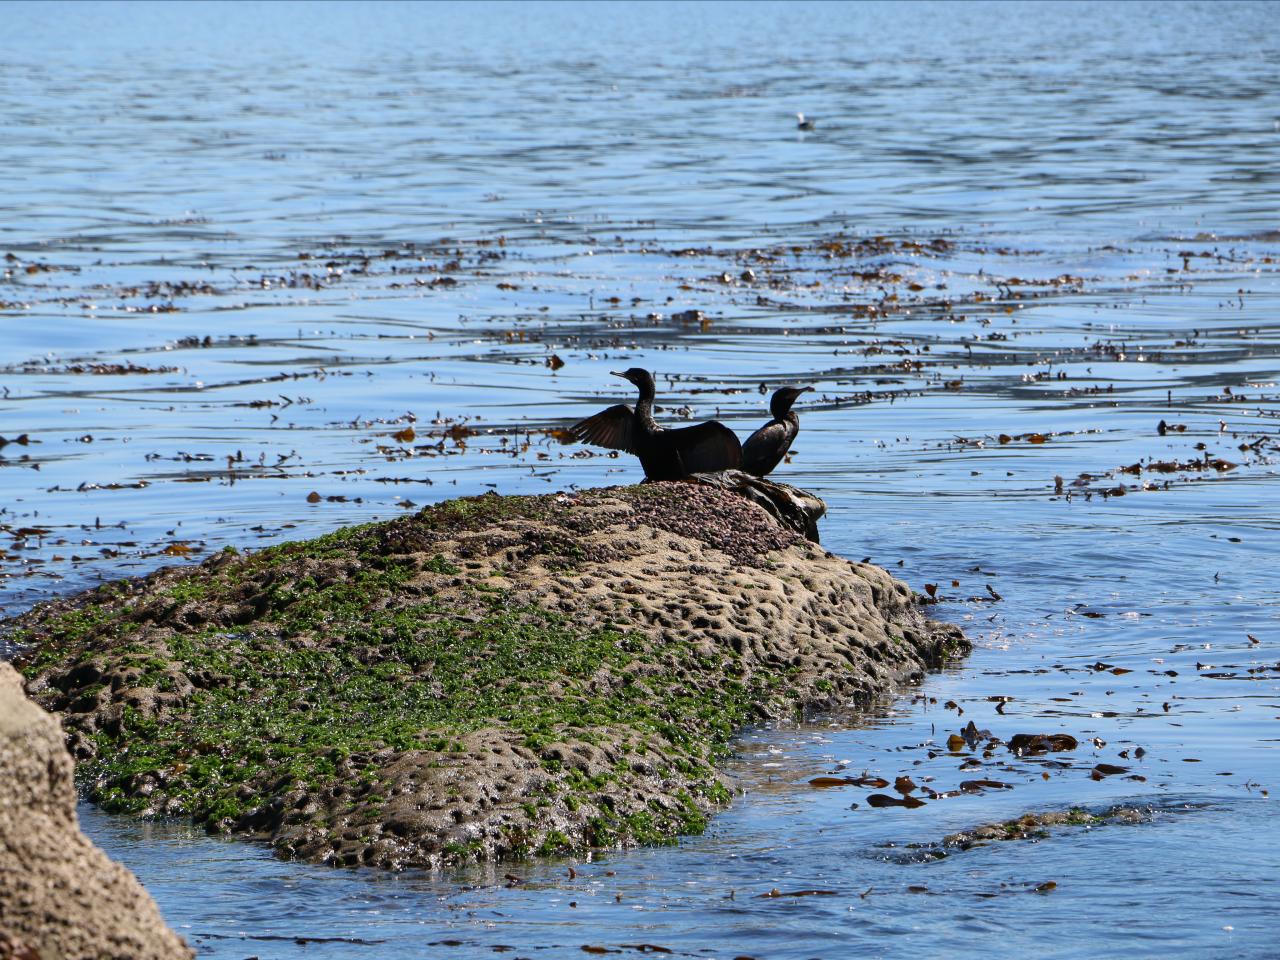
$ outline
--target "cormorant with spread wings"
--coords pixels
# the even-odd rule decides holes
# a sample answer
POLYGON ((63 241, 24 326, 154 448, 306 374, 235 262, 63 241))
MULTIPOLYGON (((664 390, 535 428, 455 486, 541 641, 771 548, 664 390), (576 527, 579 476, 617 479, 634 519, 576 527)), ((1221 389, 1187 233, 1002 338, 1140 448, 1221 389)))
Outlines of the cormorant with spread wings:
POLYGON ((665 429, 655 422, 652 413, 656 390, 653 377, 646 369, 633 368, 620 372, 610 372, 636 385, 640 395, 634 410, 626 404, 617 404, 572 426, 569 431, 581 442, 631 453, 639 457, 647 480, 678 480, 697 472, 711 472, 742 467, 743 450, 737 436, 722 423, 711 421, 683 428, 665 429))

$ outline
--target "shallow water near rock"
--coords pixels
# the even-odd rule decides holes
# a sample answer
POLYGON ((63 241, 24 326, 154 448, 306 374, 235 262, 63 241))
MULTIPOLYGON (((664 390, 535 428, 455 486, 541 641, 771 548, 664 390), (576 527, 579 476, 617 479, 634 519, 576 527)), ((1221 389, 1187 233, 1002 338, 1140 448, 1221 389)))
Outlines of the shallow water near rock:
POLYGON ((745 733, 729 771, 747 792, 702 835, 677 846, 436 876, 338 871, 273 861, 265 849, 81 808, 90 835, 139 874, 172 924, 209 957, 581 955, 583 945, 634 954, 645 943, 696 956, 1054 956, 1269 956, 1280 909, 1265 893, 1280 877, 1273 813, 1280 709, 1280 483, 1280 242, 1274 12, 1266 6, 642 6, 634 8, 267 7, 228 17, 219 6, 10 7, 1 61, 0 354, 0 606, 7 613, 105 579, 328 530, 462 494, 534 492, 635 481, 638 467, 547 434, 629 394, 607 371, 637 364, 657 370, 663 419, 719 417, 743 434, 764 422, 769 389, 807 383, 795 456, 776 475, 827 499, 823 545, 853 559, 869 558, 940 601, 929 613, 963 625, 977 651, 871 716, 745 733), (1119 805, 1148 811, 1137 823, 1051 827, 1045 836, 920 857, 950 833, 1034 811, 1119 805), (809 787, 814 777, 865 772, 946 793, 982 778, 1011 785, 901 807, 869 808, 870 787, 809 787), (969 722, 996 735, 1068 732, 1076 750, 1025 757, 947 747, 969 722), (796 130, 796 110, 819 118, 813 133, 796 130))

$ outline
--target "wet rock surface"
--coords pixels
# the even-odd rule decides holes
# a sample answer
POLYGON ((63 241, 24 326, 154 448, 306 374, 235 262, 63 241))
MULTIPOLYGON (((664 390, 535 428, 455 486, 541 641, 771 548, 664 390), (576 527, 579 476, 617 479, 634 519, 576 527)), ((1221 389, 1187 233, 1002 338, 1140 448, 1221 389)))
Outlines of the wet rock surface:
POLYGON ((1037 840, 1046 838, 1051 827, 1090 827, 1112 824, 1136 824, 1151 820, 1151 811, 1143 808, 1121 805, 1094 812, 1079 808, 1049 811, 1029 812, 1013 820, 980 825, 969 830, 949 835, 944 840, 944 846, 964 850, 994 841, 1037 840))
POLYGON ((23 696, 21 677, 6 663, 0 661, 0 958, 19 960, 46 958, 181 958, 193 956, 182 940, 165 925, 152 899, 128 870, 112 861, 80 832, 76 818, 72 760, 66 751, 57 721, 23 696))
POLYGON ((339 865, 426 866, 660 842, 704 828, 708 814, 730 798, 714 767, 735 732, 753 721, 857 706, 968 649, 960 630, 925 619, 907 587, 879 568, 830 555, 751 499, 716 484, 660 483, 532 497, 487 496, 446 502, 409 516, 242 556, 232 553, 42 606, 7 625, 13 640, 28 645, 20 661, 33 697, 60 712, 88 794, 110 809, 157 816, 190 816, 214 829, 268 840, 279 855, 339 865))

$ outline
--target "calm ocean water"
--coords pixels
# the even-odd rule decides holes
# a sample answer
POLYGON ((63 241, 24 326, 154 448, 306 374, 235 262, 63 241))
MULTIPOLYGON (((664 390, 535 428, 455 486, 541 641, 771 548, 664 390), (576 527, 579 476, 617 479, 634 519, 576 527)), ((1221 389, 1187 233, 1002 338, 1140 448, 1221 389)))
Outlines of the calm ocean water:
POLYGON ((581 956, 583 947, 653 944, 690 956, 1274 957, 1280 680, 1280 30, 1274 4, 1 4, 0 16, 0 346, 0 611, 221 548, 275 543, 464 493, 537 491, 636 480, 636 465, 563 448, 540 434, 620 398, 607 370, 634 364, 657 369, 668 417, 717 415, 744 432, 765 419, 761 384, 813 383, 793 461, 778 476, 826 497, 825 546, 884 564, 918 590, 938 585, 937 615, 962 623, 977 645, 974 655, 860 722, 747 732, 731 770, 747 792, 701 838, 578 864, 529 864, 515 889, 491 873, 391 876, 279 863, 249 845, 81 810, 86 829, 146 882, 169 920, 208 957, 376 957, 581 956), (970 720, 1000 736, 1063 730, 1083 743, 1062 769, 992 758, 983 774, 1015 787, 898 810, 868 809, 863 791, 812 791, 805 781, 841 766, 953 788, 967 774, 939 744, 970 720), (1145 810, 1139 823, 1070 829, 932 860, 911 851, 966 827, 1031 811, 1116 804, 1145 810), (759 898, 771 889, 834 889, 834 897, 759 898), (441 436, 458 421, 474 431, 463 444, 441 436), (1096 762, 1129 768, 1095 781, 1096 762), (416 446, 392 438, 413 423, 416 446))

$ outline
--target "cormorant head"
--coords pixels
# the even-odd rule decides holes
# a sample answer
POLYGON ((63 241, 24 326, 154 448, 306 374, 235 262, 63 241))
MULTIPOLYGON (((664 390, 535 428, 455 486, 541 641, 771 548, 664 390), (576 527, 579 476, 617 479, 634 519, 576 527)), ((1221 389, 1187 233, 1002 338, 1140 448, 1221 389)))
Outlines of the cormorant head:
POLYGON ((772 415, 777 418, 785 416, 790 410, 796 399, 804 392, 810 391, 814 388, 806 386, 798 388, 792 387, 783 387, 775 391, 771 399, 770 408, 772 415))
POLYGON ((611 371, 612 375, 628 380, 640 390, 642 394, 646 392, 652 394, 656 389, 654 380, 650 372, 642 368, 633 367, 625 371, 611 371))

